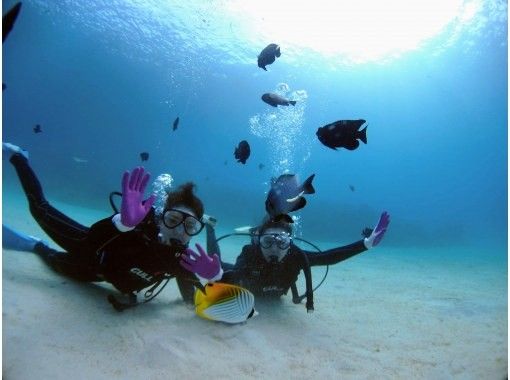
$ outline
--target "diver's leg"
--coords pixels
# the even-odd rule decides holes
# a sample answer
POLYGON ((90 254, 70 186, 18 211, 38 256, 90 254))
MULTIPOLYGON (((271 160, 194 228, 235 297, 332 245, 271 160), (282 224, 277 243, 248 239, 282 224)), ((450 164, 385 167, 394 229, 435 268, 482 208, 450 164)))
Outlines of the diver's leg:
POLYGON ((2 248, 9 249, 19 251, 26 251, 33 252, 35 245, 42 240, 33 236, 27 235, 18 231, 17 231, 10 227, 2 224, 2 248))
POLYGON ((58 273, 76 280, 86 282, 98 282, 104 280, 97 276, 96 272, 92 265, 86 263, 77 255, 66 252, 58 251, 51 248, 42 242, 38 242, 34 247, 33 251, 51 268, 58 273))
POLYGON ((25 155, 20 153, 16 153, 11 156, 10 161, 13 165, 17 173, 29 204, 30 211, 34 218, 45 232, 59 245, 67 251, 78 251, 83 249, 83 245, 88 233, 88 228, 78 223, 51 206, 45 198, 39 181, 31 168, 25 155))

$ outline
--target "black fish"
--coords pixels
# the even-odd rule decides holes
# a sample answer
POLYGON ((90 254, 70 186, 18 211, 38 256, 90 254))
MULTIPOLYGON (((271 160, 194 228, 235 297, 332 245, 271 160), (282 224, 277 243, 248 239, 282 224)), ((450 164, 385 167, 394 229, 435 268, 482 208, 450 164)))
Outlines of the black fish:
POLYGON ((356 139, 360 139, 363 143, 367 144, 366 127, 360 131, 359 129, 366 121, 362 119, 358 120, 340 120, 322 127, 318 128, 316 134, 321 143, 330 148, 335 150, 341 147, 351 150, 355 150, 359 145, 359 141, 356 139))
POLYGON ((2 23, 3 41, 4 42, 13 28, 14 25, 20 11, 22 3, 20 2, 19 2, 14 5, 3 17, 2 23))
POLYGON ((179 121, 179 117, 178 117, 174 120, 173 125, 173 131, 175 131, 178 127, 179 121))
POLYGON ((281 53, 279 45, 275 44, 270 44, 264 48, 261 52, 258 57, 258 66, 266 71, 267 71, 265 67, 267 65, 271 64, 275 61, 276 57, 280 57, 281 53))
POLYGON ((242 140, 238 145, 235 150, 234 153, 235 159, 243 164, 245 164, 251 153, 249 144, 246 140, 242 140))
POLYGON ((264 164, 260 163, 258 166, 259 170, 261 170, 266 166, 264 164))
POLYGON ((33 127, 34 134, 35 133, 41 133, 42 131, 41 127, 38 123, 37 125, 33 127))
POLYGON ((276 107, 279 105, 286 106, 291 105, 295 106, 296 102, 297 101, 291 101, 286 99, 279 95, 272 93, 266 93, 262 95, 261 99, 266 103, 274 107, 276 107))
POLYGON ((312 194, 316 192, 312 184, 315 174, 313 174, 300 184, 296 175, 292 174, 283 174, 278 177, 278 179, 272 179, 271 188, 267 196, 265 204, 267 213, 273 217, 301 209, 306 205, 306 201, 302 194, 312 194))
POLYGON ((140 157, 142 162, 145 161, 147 161, 149 158, 149 153, 147 152, 142 152, 141 154, 140 152, 140 157))
POLYGON ((4 83, 2 83, 2 91, 4 91, 7 87, 8 86, 4 83))

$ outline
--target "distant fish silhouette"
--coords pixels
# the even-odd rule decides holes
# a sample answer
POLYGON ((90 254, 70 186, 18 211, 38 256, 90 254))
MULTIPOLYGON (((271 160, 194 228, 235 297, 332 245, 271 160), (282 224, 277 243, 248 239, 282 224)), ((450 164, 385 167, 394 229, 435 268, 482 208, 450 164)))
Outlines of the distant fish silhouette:
POLYGON ((276 107, 279 105, 283 106, 287 106, 291 105, 295 106, 296 102, 297 101, 289 100, 277 94, 271 93, 266 93, 262 95, 261 99, 266 103, 274 107, 276 107))
POLYGON ((225 167, 227 165, 228 163, 228 162, 226 159, 224 162, 225 167))
POLYGON ((234 155, 238 162, 240 162, 245 165, 247 159, 249 158, 251 152, 249 143, 245 140, 242 140, 238 145, 234 151, 234 155))
POLYGON ((34 126, 33 129, 34 133, 41 133, 42 131, 41 126, 38 124, 34 126))
POLYGON ((258 166, 259 170, 261 170, 266 166, 262 163, 260 163, 258 166))
POLYGON ((149 158, 149 153, 147 152, 142 152, 141 154, 140 152, 140 157, 142 162, 145 161, 147 161, 149 158))
POLYGON ((355 191, 355 187, 353 185, 349 185, 350 190, 353 192, 355 191))
POLYGON ((179 121, 179 117, 178 117, 174 120, 173 125, 173 131, 175 131, 178 127, 179 121))
POLYGON ((4 91, 7 87, 8 86, 4 83, 2 83, 2 91, 4 91))
POLYGON ((89 161, 86 159, 74 156, 72 158, 75 162, 80 163, 86 163, 89 161))
POLYGON ((22 3, 18 2, 3 16, 2 25, 3 38, 3 42, 4 42, 13 28, 21 8, 22 3))

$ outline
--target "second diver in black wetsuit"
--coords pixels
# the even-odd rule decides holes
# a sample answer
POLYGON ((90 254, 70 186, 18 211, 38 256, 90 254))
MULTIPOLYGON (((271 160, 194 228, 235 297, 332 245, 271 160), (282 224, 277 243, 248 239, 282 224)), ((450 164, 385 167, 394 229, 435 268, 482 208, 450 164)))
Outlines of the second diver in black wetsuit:
MULTIPOLYGON (((338 263, 378 245, 384 235, 389 224, 389 213, 383 212, 377 225, 371 233, 365 238, 348 245, 335 248, 319 253, 307 251, 300 248, 292 242, 292 225, 283 219, 276 220, 268 219, 257 230, 252 239, 252 243, 244 246, 241 253, 237 258, 235 264, 223 263, 224 275, 220 281, 237 284, 246 288, 259 297, 280 297, 287 294, 290 288, 293 296, 293 302, 300 303, 302 298, 297 293, 296 283, 300 271, 304 272, 306 283, 306 306, 308 313, 314 310, 312 282, 310 267, 332 265, 338 263)), ((214 230, 211 225, 206 225, 209 252, 220 252, 216 240, 214 230)))

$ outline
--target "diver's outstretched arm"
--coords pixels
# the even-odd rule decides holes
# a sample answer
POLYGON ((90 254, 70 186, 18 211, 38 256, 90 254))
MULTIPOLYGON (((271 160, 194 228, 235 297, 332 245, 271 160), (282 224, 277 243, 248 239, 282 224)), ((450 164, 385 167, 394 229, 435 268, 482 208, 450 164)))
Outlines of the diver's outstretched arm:
POLYGON ((308 251, 304 251, 308 258, 310 265, 311 266, 332 265, 345 260, 378 245, 382 239, 390 223, 389 215, 385 210, 381 215, 379 221, 369 237, 351 244, 344 246, 331 249, 318 254, 308 251))

